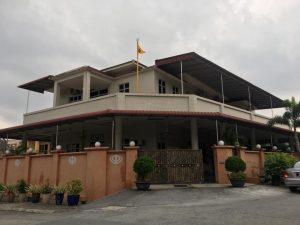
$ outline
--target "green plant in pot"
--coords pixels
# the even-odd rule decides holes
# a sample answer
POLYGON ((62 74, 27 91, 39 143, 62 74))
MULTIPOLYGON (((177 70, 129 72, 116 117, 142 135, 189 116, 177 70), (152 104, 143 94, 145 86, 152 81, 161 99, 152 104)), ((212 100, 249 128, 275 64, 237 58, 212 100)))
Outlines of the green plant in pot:
POLYGON ((63 200, 64 198, 64 194, 66 191, 66 185, 58 185, 53 187, 53 191, 52 192, 54 193, 55 197, 55 201, 56 205, 62 205, 63 200))
POLYGON ((150 186, 151 183, 146 180, 147 175, 153 171, 154 169, 155 164, 154 160, 146 156, 142 156, 135 160, 133 167, 134 171, 135 173, 136 171, 137 177, 136 186, 138 190, 148 190, 150 186))
POLYGON ((15 197, 16 193, 16 186, 13 184, 6 184, 8 185, 4 185, 4 196, 6 197, 6 201, 9 202, 14 202, 15 197))
POLYGON ((73 206, 78 205, 78 204, 80 197, 80 193, 83 189, 81 180, 77 179, 76 179, 67 183, 67 191, 68 195, 67 198, 68 204, 69 206, 73 206))
POLYGON ((41 187, 40 185, 32 184, 30 185, 26 188, 26 191, 32 194, 31 199, 32 203, 38 203, 40 199, 40 195, 42 190, 41 191, 41 187))
POLYGON ((267 155, 264 163, 265 173, 266 177, 267 177, 271 178, 272 184, 273 185, 279 186, 281 183, 281 177, 283 173, 287 168, 292 168, 296 161, 295 157, 285 153, 273 153, 267 155))
POLYGON ((41 202, 45 204, 48 204, 50 200, 51 195, 53 188, 49 183, 48 180, 46 183, 41 186, 41 202))
POLYGON ((26 191, 27 185, 24 179, 19 179, 21 180, 18 180, 16 184, 16 188, 18 193, 18 198, 19 202, 25 202, 26 198, 26 191))
POLYGON ((242 159, 237 156, 231 156, 227 158, 225 162, 225 169, 230 172, 229 177, 229 179, 233 187, 243 187, 246 181, 246 175, 244 172, 246 169, 246 164, 242 159))
POLYGON ((0 185, 0 201, 2 201, 2 199, 4 192, 4 186, 1 182, 0 185))

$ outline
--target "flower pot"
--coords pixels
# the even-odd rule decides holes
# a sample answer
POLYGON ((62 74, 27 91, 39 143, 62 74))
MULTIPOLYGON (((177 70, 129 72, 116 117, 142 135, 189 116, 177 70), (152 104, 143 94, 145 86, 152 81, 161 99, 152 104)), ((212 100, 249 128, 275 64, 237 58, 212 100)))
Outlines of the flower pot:
POLYGON ((68 206, 73 206, 78 205, 79 200, 80 196, 81 195, 69 195, 67 196, 68 206))
POLYGON ((62 204, 64 197, 64 193, 55 193, 55 201, 56 205, 62 205, 62 204))
POLYGON ((32 193, 32 195, 31 199, 32 203, 38 203, 40 199, 40 193, 32 193))
POLYGON ((46 204, 48 204, 51 196, 51 194, 42 194, 40 195, 41 197, 41 203, 46 204))
POLYGON ((6 197, 7 197, 7 202, 11 203, 14 202, 15 196, 15 194, 13 193, 8 193, 6 197))
POLYGON ((18 202, 25 202, 26 200, 26 196, 27 198, 26 193, 19 193, 18 198, 18 202))
POLYGON ((230 179, 230 181, 233 187, 243 187, 245 185, 246 179, 230 179))
POLYGON ((152 183, 148 182, 137 181, 136 184, 137 190, 140 190, 145 191, 149 190, 150 184, 152 183))
POLYGON ((272 175, 272 185, 276 186, 280 186, 281 182, 281 179, 279 175, 272 175))

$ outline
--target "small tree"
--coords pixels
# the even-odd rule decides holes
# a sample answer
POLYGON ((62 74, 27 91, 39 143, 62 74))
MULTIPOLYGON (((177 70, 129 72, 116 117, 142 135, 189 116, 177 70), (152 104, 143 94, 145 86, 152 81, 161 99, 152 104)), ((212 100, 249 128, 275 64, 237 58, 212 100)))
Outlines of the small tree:
POLYGON ((294 134, 294 138, 296 146, 297 151, 300 152, 299 140, 297 132, 297 128, 300 127, 300 102, 296 102, 295 98, 293 96, 290 102, 288 99, 284 101, 284 105, 285 109, 286 110, 282 116, 276 116, 269 120, 268 123, 269 126, 273 126, 276 124, 281 124, 289 126, 289 128, 293 130, 294 134))
POLYGON ((143 182, 144 182, 147 175, 154 170, 155 162, 150 158, 146 156, 142 156, 135 160, 133 168, 135 173, 136 171, 137 175, 137 180, 143 182))

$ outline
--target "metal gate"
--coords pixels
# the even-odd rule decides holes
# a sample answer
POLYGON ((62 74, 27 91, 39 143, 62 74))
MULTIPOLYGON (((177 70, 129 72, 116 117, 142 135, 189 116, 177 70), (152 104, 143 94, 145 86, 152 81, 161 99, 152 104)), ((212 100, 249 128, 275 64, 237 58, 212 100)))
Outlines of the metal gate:
POLYGON ((199 183, 203 182, 203 165, 202 150, 185 150, 179 149, 181 150, 138 150, 138 156, 147 156, 151 158, 155 161, 155 168, 153 172, 147 178, 153 183, 199 183))

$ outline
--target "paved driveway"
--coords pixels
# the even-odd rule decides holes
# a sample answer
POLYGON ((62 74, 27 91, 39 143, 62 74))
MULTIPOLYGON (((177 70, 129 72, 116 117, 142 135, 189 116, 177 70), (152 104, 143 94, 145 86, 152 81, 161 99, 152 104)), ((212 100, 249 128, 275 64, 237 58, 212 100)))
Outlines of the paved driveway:
POLYGON ((155 190, 147 192, 130 191, 126 191, 80 207, 71 209, 64 208, 60 211, 55 208, 55 210, 48 210, 45 214, 41 211, 34 213, 10 211, 0 210, 0 225, 17 224, 70 224, 74 225, 81 224, 125 225, 130 224, 136 224, 140 225, 145 224, 189 225, 198 224, 208 225, 235 224, 251 225, 255 224, 260 225, 268 224, 277 225, 292 225, 300 224, 300 215, 299 211, 300 199, 300 193, 291 193, 286 189, 281 187, 263 186, 251 186, 239 189, 231 188, 181 188, 161 190, 155 190))

